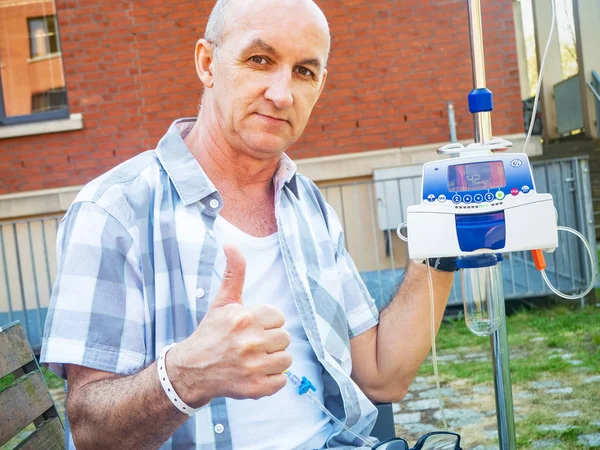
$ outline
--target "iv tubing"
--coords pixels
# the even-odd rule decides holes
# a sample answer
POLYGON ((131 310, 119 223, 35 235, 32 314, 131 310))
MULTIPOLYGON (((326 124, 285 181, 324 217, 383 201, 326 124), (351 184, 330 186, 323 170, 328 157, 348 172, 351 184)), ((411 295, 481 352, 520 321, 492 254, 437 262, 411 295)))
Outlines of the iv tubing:
POLYGON ((543 77, 544 68, 546 60, 547 54, 549 50, 551 39, 555 29, 556 17, 556 13, 555 0, 550 0, 552 8, 552 21, 546 45, 540 66, 540 69, 538 75, 538 79, 532 112, 532 115, 528 131, 522 152, 525 153, 528 144, 531 138, 536 116, 538 103, 541 90, 541 86, 543 77))
MULTIPOLYGON (((435 325, 434 304, 435 306, 434 297, 433 282, 431 272, 431 267, 426 263, 427 271, 430 305, 430 325, 432 349, 432 362, 434 370, 434 374, 440 409, 440 412, 444 428, 447 432, 448 427, 445 415, 443 399, 440 386, 436 347, 435 325)), ((396 231, 399 238, 403 241, 407 242, 408 238, 402 234, 400 230, 406 227, 407 222, 404 222, 399 225, 396 231)))
MULTIPOLYGON (((347 431, 359 439, 366 445, 369 447, 373 447, 374 443, 373 441, 357 433, 347 426, 336 417, 315 397, 314 392, 309 391, 304 394, 321 410, 336 423, 342 427, 346 431, 347 431)), ((284 373, 288 380, 296 387, 300 387, 300 379, 294 374, 287 369, 284 373)), ((222 277, 213 268, 213 271, 219 280, 222 281, 222 277)))
POLYGON ((407 226, 407 222, 402 222, 397 228, 396 232, 398 236, 402 241, 407 242, 408 242, 408 238, 402 234, 400 230, 406 227, 407 226))
POLYGON ((557 229, 563 231, 569 232, 580 238, 583 242, 588 254, 590 261, 592 278, 590 283, 586 290, 582 293, 573 295, 565 294, 559 291, 553 286, 548 278, 545 268, 541 270, 542 277, 552 292, 561 297, 570 300, 577 300, 587 295, 595 286, 597 271, 593 253, 590 245, 583 235, 578 231, 568 227, 558 226, 557 229))
POLYGON ((434 304, 434 294, 432 277, 431 272, 431 267, 426 263, 428 280, 430 303, 430 324, 432 348, 432 360, 434 371, 436 386, 439 402, 441 417, 443 422, 444 430, 448 432, 448 427, 445 415, 444 406, 439 380, 439 375, 437 362, 436 345, 435 327, 434 304))
MULTIPOLYGON (((369 447, 373 446, 374 442, 368 438, 361 435, 353 430, 347 426, 336 417, 317 399, 313 391, 309 391, 304 394, 322 411, 330 418, 336 423, 341 426, 344 430, 350 433, 360 440, 369 447)), ((292 385, 299 387, 299 378, 294 374, 287 369, 284 373, 292 385)))

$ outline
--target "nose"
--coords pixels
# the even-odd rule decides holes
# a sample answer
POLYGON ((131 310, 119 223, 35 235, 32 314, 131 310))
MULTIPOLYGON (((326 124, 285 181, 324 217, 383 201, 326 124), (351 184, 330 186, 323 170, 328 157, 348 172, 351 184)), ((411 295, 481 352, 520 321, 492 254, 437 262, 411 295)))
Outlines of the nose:
POLYGON ((283 109, 292 105, 293 104, 292 85, 291 87, 292 79, 291 71, 289 71, 282 68, 274 72, 272 77, 269 80, 269 85, 265 93, 265 98, 270 101, 279 109, 283 109))

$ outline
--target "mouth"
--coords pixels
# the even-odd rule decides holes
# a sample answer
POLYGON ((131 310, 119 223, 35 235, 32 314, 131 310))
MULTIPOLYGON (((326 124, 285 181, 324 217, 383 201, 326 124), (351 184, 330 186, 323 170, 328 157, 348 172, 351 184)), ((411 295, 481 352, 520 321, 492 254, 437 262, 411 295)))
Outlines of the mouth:
POLYGON ((278 123, 282 124, 285 123, 289 123, 289 121, 285 119, 274 117, 272 116, 259 113, 254 113, 257 115, 263 119, 264 119, 271 122, 272 123, 278 123))

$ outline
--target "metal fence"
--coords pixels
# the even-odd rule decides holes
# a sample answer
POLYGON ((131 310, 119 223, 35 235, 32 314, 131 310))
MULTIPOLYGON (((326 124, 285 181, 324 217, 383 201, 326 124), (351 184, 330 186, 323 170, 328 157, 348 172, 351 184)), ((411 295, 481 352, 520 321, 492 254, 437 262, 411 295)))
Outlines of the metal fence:
MULTIPOLYGON (((395 232, 397 225, 405 221, 407 207, 420 201, 421 165, 374 171, 374 180, 351 183, 321 186, 322 193, 337 212, 345 230, 345 243, 379 308, 384 307, 394 294, 403 276, 408 260, 406 244, 399 239, 395 232)), ((0 325, 19 319, 34 349, 39 349, 52 286, 56 273, 55 237, 60 216, 48 217, 0 223, 0 325)), ((595 242, 589 171, 586 158, 570 158, 532 163, 537 191, 552 193, 558 212, 558 223, 580 230, 591 243, 595 242)), ((569 234, 560 233, 559 247, 547 260, 549 277, 558 288, 566 292, 579 292, 589 279, 589 263, 581 243, 569 234)), ((508 254, 503 266, 505 295, 507 299, 543 296, 551 294, 535 268, 530 254, 526 252, 508 254)), ((456 281, 450 300, 451 305, 461 305, 460 285, 456 281)))
POLYGON ((0 222, 0 326, 18 319, 36 353, 41 345, 41 338, 54 278, 56 274, 56 263, 55 240, 60 216, 48 217, 8 222, 0 222))

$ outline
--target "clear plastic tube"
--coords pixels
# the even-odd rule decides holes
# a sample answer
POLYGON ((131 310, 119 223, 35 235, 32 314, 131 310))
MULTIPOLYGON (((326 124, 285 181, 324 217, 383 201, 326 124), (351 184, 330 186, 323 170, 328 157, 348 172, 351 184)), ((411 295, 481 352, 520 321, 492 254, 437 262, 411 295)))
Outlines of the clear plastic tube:
MULTIPOLYGON (((336 423, 342 427, 346 431, 350 433, 357 438, 362 441, 365 445, 369 447, 373 447, 376 442, 374 438, 366 437, 356 432, 347 426, 330 412, 319 400, 316 396, 314 392, 309 390, 304 394, 300 394, 306 396, 322 411, 336 423)), ((300 378, 287 369, 284 373, 292 385, 296 387, 301 387, 301 382, 300 378)))
POLYGON ((408 238, 401 233, 401 229, 405 228, 407 226, 407 222, 402 222, 397 228, 396 232, 398 236, 402 241, 407 242, 408 242, 408 238))
POLYGON ((489 336, 498 329, 504 319, 501 313, 500 302, 504 302, 503 285, 503 280, 501 268, 501 263, 494 254, 459 258, 463 260, 478 258, 491 258, 485 266, 469 268, 461 268, 460 272, 461 288, 463 299, 466 324, 470 331, 479 336, 489 336))
POLYGON ((433 282, 431 272, 431 268, 428 263, 426 265, 427 269, 430 304, 430 325, 432 349, 432 362, 434 370, 434 374, 441 416, 445 432, 448 431, 448 427, 445 415, 444 404, 440 386, 438 367, 437 361, 436 346, 435 324, 434 305, 435 305, 434 298, 433 282))
POLYGON ((533 107, 531 120, 526 138, 523 149, 523 153, 525 153, 528 144, 532 135, 533 128, 535 121, 537 111, 537 107, 541 90, 541 86, 543 77, 544 68, 546 60, 547 54, 549 50, 551 39, 555 29, 556 17, 556 13, 555 0, 550 0, 552 8, 552 21, 546 45, 540 66, 533 107))
POLYGON ((577 300, 587 295, 594 287, 596 282, 597 272, 596 261, 591 246, 584 236, 578 231, 568 227, 558 226, 557 229, 563 231, 569 232, 575 235, 581 239, 587 251, 590 260, 591 276, 591 280, 589 285, 583 293, 570 295, 571 294, 565 294, 557 290, 551 283, 547 275, 545 270, 541 270, 542 277, 552 292, 561 297, 570 300, 577 300))

